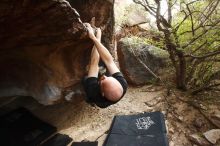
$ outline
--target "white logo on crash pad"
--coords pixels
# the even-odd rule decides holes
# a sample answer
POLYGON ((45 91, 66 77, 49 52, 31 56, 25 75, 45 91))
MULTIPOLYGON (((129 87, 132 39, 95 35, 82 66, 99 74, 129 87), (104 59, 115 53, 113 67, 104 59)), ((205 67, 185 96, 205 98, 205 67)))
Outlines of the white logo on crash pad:
POLYGON ((154 124, 155 124, 151 119, 150 117, 143 117, 136 119, 136 123, 137 129, 145 129, 145 130, 149 129, 150 126, 154 124))

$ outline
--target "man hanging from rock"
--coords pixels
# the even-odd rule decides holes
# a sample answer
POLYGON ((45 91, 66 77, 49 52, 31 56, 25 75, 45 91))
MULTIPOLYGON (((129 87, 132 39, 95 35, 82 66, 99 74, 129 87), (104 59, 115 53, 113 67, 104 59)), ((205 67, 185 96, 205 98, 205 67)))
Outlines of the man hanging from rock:
POLYGON ((83 83, 84 88, 86 93, 86 101, 89 103, 95 103, 98 107, 103 108, 105 108, 111 105, 116 103, 125 95, 127 88, 127 83, 122 74, 116 65, 110 53, 106 48, 101 42, 101 30, 100 28, 96 28, 96 34, 95 36, 94 30, 89 23, 85 23, 85 26, 87 30, 89 38, 93 41, 94 45, 91 52, 91 57, 87 76, 84 78, 83 83), (107 69, 110 76, 108 76, 99 73, 99 65, 100 58, 101 56, 101 59, 104 63, 107 69))

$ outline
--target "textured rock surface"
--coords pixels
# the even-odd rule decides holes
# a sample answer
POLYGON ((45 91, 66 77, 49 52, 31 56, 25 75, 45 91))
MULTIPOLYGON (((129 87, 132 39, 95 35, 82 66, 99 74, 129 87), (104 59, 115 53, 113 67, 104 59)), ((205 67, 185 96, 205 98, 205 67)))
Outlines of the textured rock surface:
POLYGON ((158 73, 160 69, 166 66, 166 60, 168 60, 168 56, 167 52, 161 49, 157 48, 153 46, 147 45, 131 38, 124 38, 119 41, 118 46, 118 58, 120 65, 121 69, 129 83, 136 85, 142 85, 147 83, 151 83, 154 78, 152 74, 137 60, 137 57, 141 59, 154 73, 158 73))
POLYGON ((214 129, 210 130, 204 133, 203 134, 207 140, 213 144, 216 144, 217 141, 220 140, 220 129, 214 129))
POLYGON ((213 125, 214 123, 216 127, 220 128, 220 111, 214 111, 216 112, 212 113, 210 119, 213 123, 213 125))
MULTIPOLYGON (((148 24, 144 24, 151 21, 148 14, 145 9, 141 6, 134 3, 133 0, 115 0, 115 7, 114 11, 115 15, 115 19, 116 25, 115 23, 116 34, 119 35, 120 35, 122 29, 126 26, 132 26, 137 25, 141 27, 143 26, 150 25, 148 24), (141 24, 143 25, 138 25, 141 24)), ((149 30, 150 27, 149 26, 147 30, 149 30)), ((145 26, 144 28, 146 28, 145 26)))
POLYGON ((0 41, 1 45, 0 50, 0 65, 1 69, 0 74, 0 97, 19 96, 31 96, 38 100, 41 104, 52 104, 66 96, 69 98, 74 97, 74 95, 81 95, 80 84, 81 79, 85 73, 85 67, 88 62, 89 53, 93 43, 86 37, 86 33, 80 19, 84 22, 89 21, 92 17, 96 17, 97 26, 102 26, 104 29, 104 40, 109 43, 106 45, 111 47, 112 33, 105 34, 107 31, 112 32, 112 24, 113 20, 112 15, 113 9, 113 3, 109 0, 71 0, 70 4, 64 0, 45 0, 41 1, 31 0, 5 0, 0 2, 0 41))
POLYGON ((68 0, 73 7, 78 11, 80 15, 80 19, 84 22, 89 22, 94 16, 96 21, 95 25, 102 28, 101 29, 103 30, 102 34, 103 32, 104 37, 102 37, 102 43, 111 51, 113 51, 114 45, 113 47, 114 39, 113 41, 114 19, 114 10, 113 12, 114 6, 114 0, 68 0))
POLYGON ((211 145, 206 139, 202 137, 198 134, 193 134, 189 136, 189 140, 190 140, 194 143, 200 146, 211 146, 211 145))

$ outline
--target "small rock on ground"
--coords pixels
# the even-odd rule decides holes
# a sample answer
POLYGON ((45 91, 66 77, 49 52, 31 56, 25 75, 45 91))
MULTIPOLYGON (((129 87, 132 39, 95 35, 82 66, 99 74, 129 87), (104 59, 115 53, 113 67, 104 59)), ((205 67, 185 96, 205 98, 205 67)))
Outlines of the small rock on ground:
POLYGON ((207 140, 213 144, 216 144, 217 141, 220 140, 220 129, 214 129, 210 130, 204 133, 203 134, 207 140))

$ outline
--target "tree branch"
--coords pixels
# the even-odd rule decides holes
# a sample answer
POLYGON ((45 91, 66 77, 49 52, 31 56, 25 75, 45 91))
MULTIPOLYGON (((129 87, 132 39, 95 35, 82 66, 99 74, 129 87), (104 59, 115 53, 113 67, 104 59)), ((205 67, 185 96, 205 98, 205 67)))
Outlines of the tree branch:
POLYGON ((144 5, 143 3, 138 0, 133 0, 133 2, 140 5, 144 7, 144 9, 148 12, 153 16, 156 17, 156 15, 155 11, 151 11, 153 10, 149 7, 147 6, 149 5, 144 5))
POLYGON ((186 15, 185 16, 181 22, 176 26, 174 28, 175 31, 178 31, 179 27, 185 22, 185 19, 186 21, 189 16, 184 10, 180 11, 182 12, 186 15))
POLYGON ((167 2, 168 4, 167 3, 168 7, 168 22, 171 27, 172 17, 172 10, 171 10, 173 3, 172 5, 172 0, 170 0, 167 2))
MULTIPOLYGON (((202 33, 196 37, 195 37, 187 44, 181 47, 183 48, 183 49, 187 47, 193 43, 197 40, 208 32, 212 29, 214 28, 208 28, 210 29, 206 28, 208 29, 203 28, 206 29, 202 32, 204 33, 202 33)), ((220 24, 220 20, 219 20, 215 23, 216 26, 219 22, 220 24)))
POLYGON ((191 54, 196 52, 201 49, 204 45, 208 43, 207 39, 206 41, 196 48, 191 54))
MULTIPOLYGON (((198 29, 206 26, 207 25, 205 25, 202 23, 200 23, 197 27, 193 29, 194 32, 198 30, 198 29)), ((200 11, 194 11, 189 14, 187 16, 184 21, 190 16, 192 16, 193 13, 195 13, 199 12, 200 14, 200 11)), ((186 33, 192 33, 192 30, 187 30, 189 31, 185 31, 179 34, 180 35, 182 35, 186 33)), ((186 12, 185 11, 185 13, 186 13, 186 12)))
POLYGON ((212 85, 206 86, 200 87, 200 88, 193 91, 192 92, 193 95, 197 94, 202 91, 207 90, 209 90, 213 88, 214 87, 220 86, 220 83, 217 83, 212 85))
MULTIPOLYGON (((202 23, 201 21, 201 24, 204 24, 205 21, 209 19, 212 14, 213 14, 214 10, 216 10, 217 7, 220 1, 218 0, 214 6, 212 5, 216 2, 215 1, 211 1, 207 7, 205 8, 206 9, 201 12, 203 15, 204 16, 207 18, 205 20, 204 19, 202 23), (206 12, 204 11, 208 8, 209 8, 207 12, 209 14, 206 15, 202 12, 206 12), (210 6, 211 5, 213 6, 210 6)), ((202 20, 202 18, 201 17, 203 16, 201 16, 199 20, 202 20)))
POLYGON ((206 34, 209 30, 207 28, 204 32, 196 37, 195 37, 187 44, 181 47, 184 49, 193 43, 201 37, 206 34))
POLYGON ((212 52, 206 54, 202 56, 197 56, 190 54, 184 56, 186 57, 190 57, 198 59, 204 59, 205 58, 214 56, 220 54, 220 50, 212 52))
POLYGON ((189 4, 186 4, 187 9, 189 12, 190 17, 191 21, 191 27, 192 35, 194 36, 195 35, 194 26, 193 18, 192 13, 189 7, 189 4))
MULTIPOLYGON (((194 21, 192 21, 193 19, 192 14, 198 12, 202 14, 203 17, 204 15, 205 19, 200 18, 202 17, 198 18, 198 22, 199 21, 201 20, 200 25, 199 23, 197 27, 193 29, 194 25, 193 27, 194 24, 192 24, 192 26, 191 31, 186 31, 179 34, 180 35, 182 35, 186 33, 191 33, 195 35, 195 31, 196 31, 201 28, 204 27, 212 27, 216 25, 220 22, 220 20, 215 21, 217 22, 211 22, 213 21, 210 18, 214 11, 218 5, 220 1, 217 1, 215 5, 211 7, 210 5, 214 3, 214 2, 209 3, 209 5, 202 11, 193 11, 192 13, 189 7, 189 4, 192 4, 190 3, 186 4, 187 8, 189 12, 189 16, 191 17, 191 23, 194 21), (208 19, 210 19, 209 22, 212 24, 205 24, 208 19), (207 11, 209 12, 205 12, 208 7, 209 7, 211 8, 207 11), (205 13, 209 13, 207 15, 203 14, 205 13)), ((185 13, 186 15, 186 12, 185 13)))

